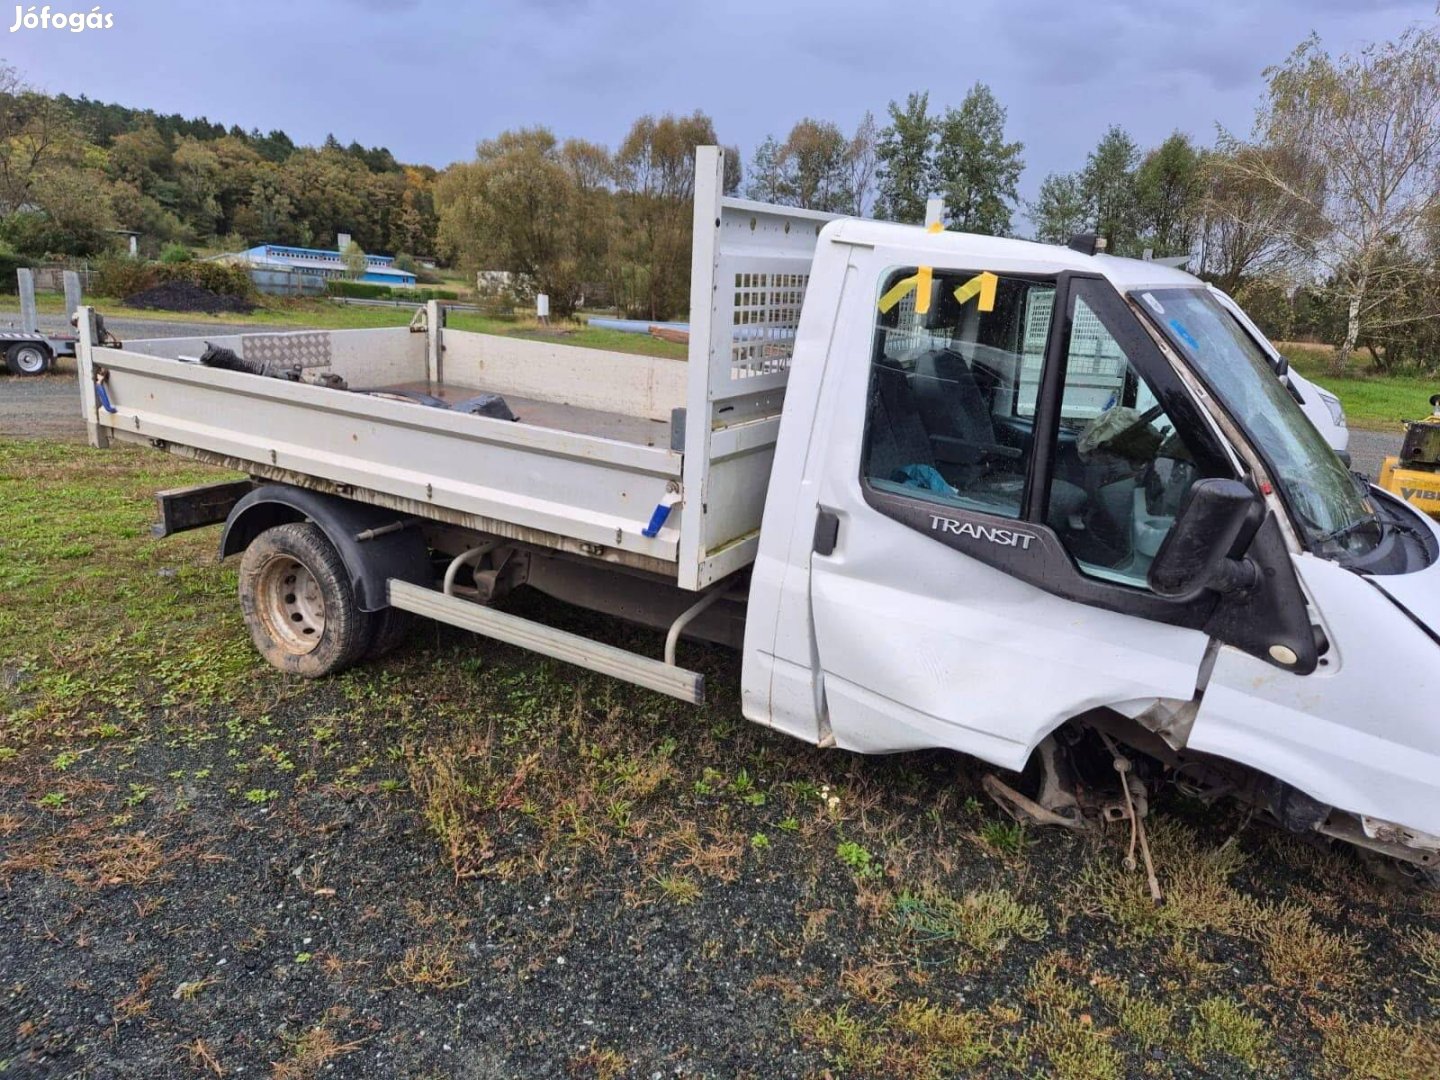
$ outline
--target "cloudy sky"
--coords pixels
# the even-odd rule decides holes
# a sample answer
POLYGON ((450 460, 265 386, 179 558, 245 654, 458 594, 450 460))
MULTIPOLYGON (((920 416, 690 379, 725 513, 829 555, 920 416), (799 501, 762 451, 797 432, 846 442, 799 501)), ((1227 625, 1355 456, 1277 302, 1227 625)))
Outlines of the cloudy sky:
POLYGON ((388 146, 402 160, 442 165, 471 155, 475 142, 510 127, 537 124, 614 146, 637 114, 703 109, 714 117, 721 139, 739 144, 746 157, 767 133, 782 135, 801 116, 828 118, 849 131, 868 108, 882 118, 887 101, 929 89, 933 103, 957 103, 976 80, 988 83, 1009 111, 1009 133, 1026 144, 1023 193, 1032 193, 1046 172, 1075 168, 1110 123, 1120 123, 1146 146, 1179 128, 1208 143, 1218 123, 1239 134, 1249 130, 1266 66, 1280 61, 1312 30, 1334 51, 1351 50, 1436 18, 1436 0, 942 0, 709 0, 539 0, 500 2, 421 0, 209 0, 102 0, 101 9, 114 15, 113 30, 79 32, 38 30, 11 32, 1 55, 43 89, 287 132, 298 142, 317 143, 332 131, 341 141, 388 146))

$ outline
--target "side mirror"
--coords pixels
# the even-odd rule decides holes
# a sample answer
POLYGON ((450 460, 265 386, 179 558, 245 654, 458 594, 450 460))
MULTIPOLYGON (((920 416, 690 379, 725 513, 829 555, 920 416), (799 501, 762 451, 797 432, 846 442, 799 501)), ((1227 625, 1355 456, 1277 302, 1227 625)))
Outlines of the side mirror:
POLYGON ((1247 590, 1255 586, 1260 574, 1255 564, 1243 557, 1265 517, 1264 501, 1238 480, 1210 478, 1194 482, 1180 506, 1173 526, 1156 554, 1147 577, 1151 590, 1164 597, 1184 601, 1196 599, 1207 590, 1223 594, 1247 590))

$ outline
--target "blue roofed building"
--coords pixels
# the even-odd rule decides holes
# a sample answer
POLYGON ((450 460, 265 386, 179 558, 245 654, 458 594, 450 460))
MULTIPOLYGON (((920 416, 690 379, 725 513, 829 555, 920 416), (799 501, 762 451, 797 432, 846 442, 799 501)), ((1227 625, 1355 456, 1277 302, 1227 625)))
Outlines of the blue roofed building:
MULTIPOLYGON (((339 251, 273 244, 258 245, 228 258, 243 259, 253 267, 286 271, 323 278, 344 278, 348 275, 342 253, 350 238, 341 233, 339 251)), ((366 271, 358 280, 365 282, 403 288, 415 286, 417 279, 414 273, 396 267, 392 256, 366 254, 366 271)))

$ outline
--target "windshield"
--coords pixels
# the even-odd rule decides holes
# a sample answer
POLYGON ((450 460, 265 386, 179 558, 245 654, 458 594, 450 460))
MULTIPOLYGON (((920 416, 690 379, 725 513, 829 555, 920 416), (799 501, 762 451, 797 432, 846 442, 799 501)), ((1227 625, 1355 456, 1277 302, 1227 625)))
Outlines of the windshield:
POLYGON ((1330 558, 1362 555, 1372 551, 1381 539, 1381 527, 1373 508, 1344 465, 1305 416, 1276 375, 1267 358, 1232 315, 1204 289, 1150 289, 1137 293, 1142 306, 1252 441, 1267 466, 1312 552, 1330 558))

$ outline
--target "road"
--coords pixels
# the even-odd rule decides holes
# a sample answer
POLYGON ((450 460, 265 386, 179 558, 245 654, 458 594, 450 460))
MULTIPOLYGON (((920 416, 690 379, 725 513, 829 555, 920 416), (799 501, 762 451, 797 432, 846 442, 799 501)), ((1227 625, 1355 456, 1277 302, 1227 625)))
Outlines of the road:
MULTIPOLYGON (((106 317, 107 329, 123 340, 127 338, 184 337, 231 331, 258 332, 295 330, 303 328, 292 326, 276 326, 251 323, 232 323, 216 317, 192 321, 106 317)), ((57 314, 40 314, 37 319, 39 330, 52 332, 70 329, 65 316, 57 314)), ((0 324, 20 325, 20 314, 18 310, 0 310, 0 324)))
MULTIPOLYGON (((84 439, 84 428, 80 413, 73 360, 61 359, 54 373, 39 378, 19 378, 0 373, 0 436, 30 436, 84 439)), ((239 331, 254 332, 293 330, 302 328, 227 322, 217 318, 200 321, 170 321, 159 319, 110 318, 106 320, 107 328, 122 340, 163 337, 188 337, 239 331)), ((41 330, 55 331, 69 328, 63 315, 42 315, 37 319, 41 330)), ((11 322, 19 325, 19 311, 0 311, 0 324, 11 322)))
POLYGON ((1363 430, 1351 428, 1349 450, 1350 448, 1353 469, 1366 475, 1372 479, 1378 478, 1384 457, 1398 455, 1403 438, 1400 434, 1390 432, 1363 430))

